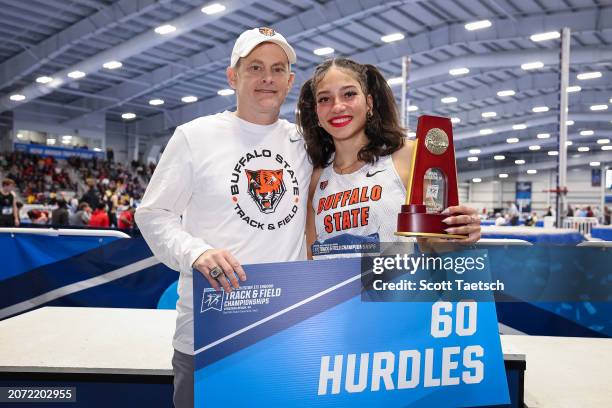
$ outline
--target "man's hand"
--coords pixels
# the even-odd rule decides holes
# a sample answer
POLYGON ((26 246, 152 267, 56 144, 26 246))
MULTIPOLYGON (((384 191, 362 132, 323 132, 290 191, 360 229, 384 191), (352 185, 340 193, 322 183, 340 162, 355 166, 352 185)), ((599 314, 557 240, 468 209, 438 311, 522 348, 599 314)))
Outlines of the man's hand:
POLYGON ((215 290, 220 290, 220 285, 228 293, 232 291, 232 288, 239 288, 239 282, 236 276, 237 274, 241 281, 246 281, 246 275, 241 265, 227 249, 209 249, 201 254, 191 266, 201 272, 215 290), (224 275, 220 275, 217 279, 210 277, 210 270, 217 266, 223 270, 224 275))
POLYGON ((441 213, 449 216, 442 221, 450 226, 445 231, 450 234, 468 235, 468 238, 456 240, 459 242, 466 243, 475 243, 481 238, 481 232, 480 219, 477 214, 475 209, 462 205, 449 207, 441 213), (466 224, 466 225, 455 227, 458 224, 466 224))

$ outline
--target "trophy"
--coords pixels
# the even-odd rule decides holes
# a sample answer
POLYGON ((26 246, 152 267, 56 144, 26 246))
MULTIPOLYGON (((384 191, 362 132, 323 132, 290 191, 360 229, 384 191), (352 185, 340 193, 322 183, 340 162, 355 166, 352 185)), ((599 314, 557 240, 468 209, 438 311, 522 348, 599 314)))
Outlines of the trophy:
POLYGON ((444 230, 450 227, 441 221, 449 216, 440 213, 447 207, 458 205, 458 192, 456 166, 452 133, 452 125, 449 118, 424 115, 419 117, 416 136, 416 144, 414 148, 410 174, 410 180, 407 191, 407 199, 406 204, 402 205, 398 218, 397 230, 396 235, 447 238, 447 239, 466 238, 468 235, 449 234, 444 230))

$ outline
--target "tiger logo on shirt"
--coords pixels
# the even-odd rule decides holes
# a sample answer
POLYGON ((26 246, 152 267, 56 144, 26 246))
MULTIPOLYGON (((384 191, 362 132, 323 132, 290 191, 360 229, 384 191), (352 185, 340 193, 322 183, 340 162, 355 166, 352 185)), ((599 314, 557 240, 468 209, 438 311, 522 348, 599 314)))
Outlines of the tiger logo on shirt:
POLYGON ((263 169, 257 170, 251 170, 245 169, 247 180, 249 194, 253 199, 261 212, 265 214, 274 213, 286 190, 283 180, 283 169, 275 170, 267 170, 263 169))

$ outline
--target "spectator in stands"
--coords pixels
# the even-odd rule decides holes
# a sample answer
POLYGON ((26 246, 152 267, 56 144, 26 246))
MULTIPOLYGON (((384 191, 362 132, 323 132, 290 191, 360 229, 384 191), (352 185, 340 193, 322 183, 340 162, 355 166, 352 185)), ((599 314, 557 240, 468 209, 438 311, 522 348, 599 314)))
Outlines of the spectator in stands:
POLYGON ((611 212, 609 207, 608 206, 604 206, 603 223, 605 225, 610 225, 611 223, 611 212))
POLYGON ((77 210, 70 218, 70 225, 77 226, 88 226, 91 216, 91 208, 87 202, 83 202, 78 205, 77 210))
POLYGON ((507 203, 508 209, 507 207, 507 212, 509 223, 510 225, 514 226, 518 225, 519 221, 519 212, 517 207, 515 203, 510 201, 507 203))
POLYGON ((110 224, 108 215, 106 211, 106 205, 104 202, 100 202, 91 217, 89 223, 89 227, 100 227, 109 228, 110 224))
POLYGON ((117 193, 117 188, 114 184, 114 182, 111 182, 108 189, 105 194, 105 198, 107 205, 110 224, 115 227, 119 226, 118 225, 117 214, 117 208, 119 204, 119 197, 117 193))
POLYGON ((534 210, 530 216, 529 215, 525 221, 525 225, 528 226, 535 226, 536 223, 538 219, 537 214, 534 210))
POLYGON ((550 206, 548 206, 547 211, 545 215, 546 216, 553 216, 552 207, 550 206))
POLYGON ((33 224, 44 225, 48 223, 48 215, 46 211, 41 210, 37 209, 33 209, 33 210, 28 211, 28 216, 33 224))
POLYGON ((93 178, 88 178, 86 181, 89 188, 87 192, 83 196, 80 201, 88 203, 91 208, 98 208, 99 203, 101 202, 101 198, 97 187, 93 178))
POLYGON ((572 206, 570 205, 568 206, 567 217, 573 217, 574 215, 574 210, 572 206))
POLYGON ((132 229, 134 226, 134 216, 135 208, 133 207, 128 207, 127 209, 123 211, 119 217, 118 224, 118 228, 123 229, 132 229))
POLYGON ((114 152, 112 148, 108 148, 107 151, 107 160, 112 163, 113 161, 114 163, 114 152))
POLYGON ((19 214, 17 207, 17 200, 14 192, 15 182, 9 178, 4 178, 0 190, 0 227, 14 227, 20 225, 19 214))
POLYGON ((585 208, 581 208, 576 211, 576 216, 579 217, 585 217, 587 216, 587 212, 585 208))
POLYGON ((594 213, 591 207, 592 206, 587 206, 585 210, 586 214, 586 217, 594 217, 594 213))
POLYGON ((69 214, 66 201, 62 198, 57 200, 57 205, 58 207, 54 210, 52 212, 51 224, 54 226, 65 226, 69 225, 69 214))

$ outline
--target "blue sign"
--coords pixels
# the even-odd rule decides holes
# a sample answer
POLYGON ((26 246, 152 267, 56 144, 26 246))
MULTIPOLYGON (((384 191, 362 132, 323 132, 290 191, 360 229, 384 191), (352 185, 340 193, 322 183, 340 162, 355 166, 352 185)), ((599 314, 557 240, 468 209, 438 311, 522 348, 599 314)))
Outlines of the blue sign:
POLYGON ((244 266, 249 279, 238 289, 229 294, 213 291, 200 273, 194 272, 195 407, 234 406, 356 406, 446 407, 509 404, 509 399, 494 302, 368 302, 362 300, 361 262, 359 258, 342 259, 244 266))
POLYGON ((78 157, 84 159, 93 159, 94 157, 100 159, 105 159, 107 155, 103 152, 99 152, 86 149, 74 148, 66 148, 34 144, 14 143, 14 150, 16 151, 43 156, 50 156, 56 158, 61 158, 66 159, 72 157, 78 157))
POLYGON ((527 213, 531 212, 532 194, 532 183, 529 181, 520 181, 516 183, 516 201, 519 207, 519 211, 523 213, 527 213))

